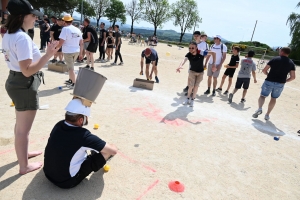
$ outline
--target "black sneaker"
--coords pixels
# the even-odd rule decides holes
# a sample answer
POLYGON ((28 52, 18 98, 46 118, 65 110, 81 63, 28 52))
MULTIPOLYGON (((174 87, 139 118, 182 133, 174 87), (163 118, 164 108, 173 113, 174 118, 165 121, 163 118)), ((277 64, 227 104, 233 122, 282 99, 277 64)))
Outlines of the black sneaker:
POLYGON ((156 83, 159 83, 159 80, 157 76, 155 76, 156 83))
POLYGON ((216 96, 216 91, 214 90, 213 89, 212 96, 216 96))
POLYGON ((89 69, 90 67, 91 66, 87 65, 83 68, 89 69))
POLYGON ((227 95, 228 93, 228 91, 227 90, 222 94, 227 95))
POLYGON ((210 90, 209 89, 203 94, 208 94, 206 95, 210 94, 210 90))
POLYGON ((241 103, 247 102, 246 101, 243 97, 241 100, 241 103))
POLYGON ((231 103, 232 103, 233 94, 231 92, 229 95, 228 102, 231 103))
POLYGON ((189 94, 186 92, 185 95, 186 96, 189 94))
POLYGON ((52 63, 56 63, 58 61, 56 59, 52 59, 51 62, 52 63))
POLYGON ((87 60, 87 56, 86 58, 85 56, 83 60, 87 60))
POLYGON ((187 85, 183 90, 183 92, 187 92, 189 88, 187 85))
POLYGON ((65 84, 72 84, 72 80, 70 79, 68 80, 67 81, 66 79, 65 84))
POLYGON ((94 67, 91 67, 90 70, 94 71, 94 67))
POLYGON ((220 92, 222 91, 222 88, 219 88, 215 91, 220 92))

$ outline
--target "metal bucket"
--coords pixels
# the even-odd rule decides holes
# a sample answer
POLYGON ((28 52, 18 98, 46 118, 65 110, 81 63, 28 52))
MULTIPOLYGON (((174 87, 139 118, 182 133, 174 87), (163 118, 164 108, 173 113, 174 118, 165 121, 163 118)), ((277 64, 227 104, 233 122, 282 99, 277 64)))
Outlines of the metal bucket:
POLYGON ((83 68, 80 68, 79 71, 76 81, 75 86, 73 91, 73 95, 78 97, 82 97, 93 102, 95 102, 95 101, 101 90, 107 78, 100 74, 91 70, 83 68))

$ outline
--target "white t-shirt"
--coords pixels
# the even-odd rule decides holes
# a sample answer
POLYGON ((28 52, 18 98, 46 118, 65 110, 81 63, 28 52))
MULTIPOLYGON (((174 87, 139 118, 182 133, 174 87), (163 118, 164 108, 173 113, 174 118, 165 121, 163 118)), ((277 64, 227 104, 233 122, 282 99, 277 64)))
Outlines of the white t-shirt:
MULTIPOLYGON (((227 53, 227 47, 224 43, 223 46, 223 52, 221 52, 221 47, 222 43, 218 44, 220 45, 213 44, 210 49, 211 51, 216 53, 216 60, 215 64, 218 65, 221 63, 223 54, 224 52, 227 53)), ((210 62, 208 63, 212 64, 213 62, 212 56, 210 59, 210 62)))
POLYGON ((21 29, 15 33, 11 34, 6 33, 3 38, 2 45, 4 52, 5 60, 10 70, 18 72, 21 72, 19 64, 19 61, 27 60, 28 59, 32 59, 32 62, 36 62, 42 57, 38 48, 32 40, 27 33, 23 32, 21 29))
POLYGON ((201 42, 197 44, 198 51, 199 50, 209 50, 209 46, 208 45, 205 41, 201 41, 201 42))
POLYGON ((80 52, 80 40, 82 40, 82 34, 80 30, 74 26, 72 25, 68 25, 70 26, 63 27, 63 28, 60 34, 59 38, 64 40, 64 42, 62 46, 62 52, 65 53, 75 53, 80 52))

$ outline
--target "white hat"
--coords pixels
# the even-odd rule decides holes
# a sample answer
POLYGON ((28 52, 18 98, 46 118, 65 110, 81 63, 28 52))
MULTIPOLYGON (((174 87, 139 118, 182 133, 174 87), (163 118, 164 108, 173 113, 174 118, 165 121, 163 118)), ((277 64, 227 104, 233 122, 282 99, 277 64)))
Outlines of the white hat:
POLYGON ((219 38, 221 41, 222 37, 219 35, 214 35, 213 38, 219 38))
POLYGON ((73 114, 80 114, 84 115, 88 117, 90 117, 90 107, 88 107, 82 104, 81 100, 79 99, 75 99, 71 100, 65 109, 68 113, 68 114, 72 115, 73 114))

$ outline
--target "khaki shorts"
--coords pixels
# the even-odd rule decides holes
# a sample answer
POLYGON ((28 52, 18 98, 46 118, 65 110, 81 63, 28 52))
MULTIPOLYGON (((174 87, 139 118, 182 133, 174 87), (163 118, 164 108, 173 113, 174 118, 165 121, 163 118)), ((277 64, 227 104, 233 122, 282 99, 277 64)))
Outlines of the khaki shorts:
POLYGON ((191 87, 199 87, 200 83, 203 79, 204 72, 198 73, 200 72, 195 72, 191 70, 189 72, 188 82, 188 86, 191 87))
POLYGON ((212 64, 208 64, 207 72, 207 76, 213 76, 214 78, 218 78, 218 77, 220 73, 220 69, 216 69, 218 70, 214 72, 212 72, 212 64))
POLYGON ((74 70, 74 63, 77 58, 79 54, 78 52, 74 53, 64 53, 64 56, 65 60, 68 70, 74 70))

